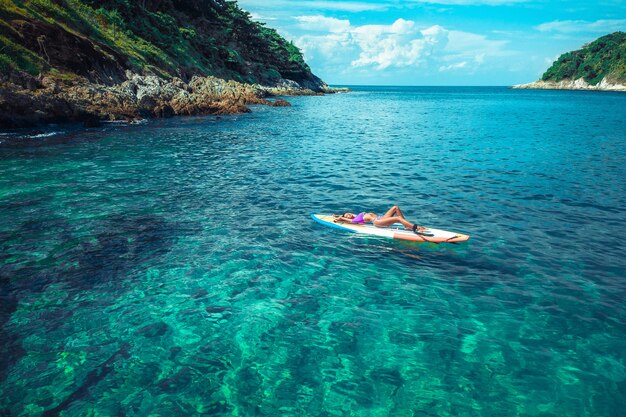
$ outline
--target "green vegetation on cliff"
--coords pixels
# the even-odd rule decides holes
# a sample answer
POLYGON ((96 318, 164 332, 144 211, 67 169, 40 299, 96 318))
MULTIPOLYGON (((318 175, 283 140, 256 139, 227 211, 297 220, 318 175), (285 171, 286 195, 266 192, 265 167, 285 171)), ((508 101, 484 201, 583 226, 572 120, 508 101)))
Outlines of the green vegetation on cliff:
POLYGON ((0 72, 6 73, 12 70, 24 71, 34 75, 45 72, 67 77, 77 74, 99 82, 114 83, 124 79, 124 71, 128 69, 140 73, 150 73, 163 76, 178 76, 186 80, 195 75, 209 75, 250 83, 272 84, 282 77, 300 82, 319 81, 310 71, 298 48, 283 38, 274 30, 252 20, 250 15, 238 7, 236 1, 214 0, 33 0, 29 1, 0 0, 0 72))
POLYGON ((626 84, 626 33, 622 32, 615 33, 604 36, 586 45, 582 49, 562 54, 542 76, 542 81, 553 81, 557 82, 566 79, 573 80, 582 78, 590 84, 595 85, 606 77, 609 82, 626 84))

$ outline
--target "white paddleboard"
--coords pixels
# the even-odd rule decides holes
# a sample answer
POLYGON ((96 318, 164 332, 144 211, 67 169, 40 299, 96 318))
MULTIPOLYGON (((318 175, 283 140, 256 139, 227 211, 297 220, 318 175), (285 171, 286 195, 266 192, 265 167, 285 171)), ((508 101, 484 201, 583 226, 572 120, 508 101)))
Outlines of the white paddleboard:
POLYGON ((338 221, 331 215, 319 214, 312 214, 311 216, 314 220, 323 225, 344 230, 368 235, 377 236, 393 239, 397 239, 418 242, 451 243, 467 241, 470 235, 430 228, 417 233, 406 229, 400 224, 390 226, 385 228, 377 227, 370 223, 361 224, 338 221))

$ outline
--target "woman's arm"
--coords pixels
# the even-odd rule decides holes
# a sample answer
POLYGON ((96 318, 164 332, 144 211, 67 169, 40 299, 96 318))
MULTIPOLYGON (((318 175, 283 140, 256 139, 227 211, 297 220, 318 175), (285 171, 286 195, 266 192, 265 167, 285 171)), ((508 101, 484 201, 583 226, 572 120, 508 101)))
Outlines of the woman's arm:
POLYGON ((353 219, 349 219, 345 217, 336 215, 337 216, 332 216, 335 218, 335 222, 338 221, 350 222, 351 223, 353 219))

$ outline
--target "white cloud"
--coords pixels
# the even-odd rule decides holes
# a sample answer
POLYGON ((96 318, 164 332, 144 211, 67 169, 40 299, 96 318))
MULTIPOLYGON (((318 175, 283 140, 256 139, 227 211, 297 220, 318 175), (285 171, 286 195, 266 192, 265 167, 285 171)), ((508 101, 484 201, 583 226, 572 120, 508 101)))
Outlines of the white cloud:
POLYGON ((239 5, 244 8, 259 8, 279 10, 289 9, 289 11, 310 9, 317 10, 326 10, 352 12, 383 10, 394 8, 402 8, 408 4, 426 4, 450 6, 503 6, 530 2, 533 0, 406 0, 402 3, 395 0, 382 0, 377 2, 357 1, 327 0, 306 0, 302 1, 284 0, 238 0, 239 5))
POLYGON ((373 3, 354 1, 335 1, 325 0, 301 1, 295 2, 292 0, 273 0, 270 2, 266 0, 238 0, 239 5, 244 8, 259 8, 277 10, 289 10, 291 14, 295 10, 313 9, 318 10, 327 10, 351 12, 358 12, 388 9, 389 5, 382 3, 373 3))
POLYGON ((322 36, 318 35, 306 35, 294 40, 298 47, 301 48, 307 61, 320 58, 326 66, 342 66, 345 62, 347 56, 354 56, 357 52, 353 43, 348 33, 336 33, 322 36))
POLYGON ((342 20, 338 19, 318 15, 314 16, 299 16, 295 18, 300 22, 299 26, 303 29, 315 31, 338 33, 346 32, 350 28, 350 24, 349 20, 342 20))
POLYGON ((420 29, 413 20, 398 19, 390 25, 370 25, 354 26, 347 20, 342 20, 320 16, 301 16, 297 18, 301 27, 311 27, 315 31, 325 30, 325 34, 308 34, 296 39, 296 43, 303 51, 307 59, 320 58, 326 65, 344 68, 372 68, 380 71, 390 68, 425 67, 431 65, 443 71, 463 68, 474 69, 483 64, 488 58, 511 55, 504 49, 507 42, 491 40, 482 35, 465 32, 447 30, 443 26, 436 25, 420 29))
POLYGON ((528 2, 531 0, 410 0, 411 2, 418 3, 423 3, 445 5, 474 6, 486 5, 489 6, 497 6, 528 2))
POLYGON ((277 20, 277 18, 273 17, 269 17, 255 13, 254 12, 249 14, 252 20, 259 21, 268 21, 277 20))
POLYGON ((470 59, 478 64, 482 64, 486 57, 502 57, 512 55, 512 52, 505 50, 508 41, 489 40, 486 36, 460 31, 450 31, 448 38, 449 40, 445 50, 447 56, 457 59, 470 59))
POLYGON ((551 65, 558 59, 560 55, 555 55, 551 57, 544 57, 544 62, 547 67, 551 65))
POLYGON ((371 65, 380 70, 393 66, 397 67, 414 66, 419 64, 420 60, 429 55, 432 44, 436 43, 442 38, 438 35, 442 28, 428 29, 420 32, 415 26, 415 22, 398 18, 392 25, 371 25, 361 26, 353 29, 352 34, 354 41, 361 51, 358 58, 352 61, 351 66, 358 67, 371 65))
POLYGON ((307 1, 300 3, 302 6, 315 9, 332 10, 353 12, 368 11, 386 9, 388 5, 375 3, 359 2, 325 1, 307 1))
POLYGON ((457 63, 443 66, 441 66, 439 67, 439 71, 442 72, 449 71, 451 70, 465 68, 467 64, 467 62, 465 61, 457 63))
POLYGON ((626 29, 626 19, 618 19, 616 20, 598 20, 593 22, 581 20, 574 20, 554 21, 541 24, 534 28, 542 32, 553 32, 570 33, 583 32, 606 33, 623 30, 626 29))

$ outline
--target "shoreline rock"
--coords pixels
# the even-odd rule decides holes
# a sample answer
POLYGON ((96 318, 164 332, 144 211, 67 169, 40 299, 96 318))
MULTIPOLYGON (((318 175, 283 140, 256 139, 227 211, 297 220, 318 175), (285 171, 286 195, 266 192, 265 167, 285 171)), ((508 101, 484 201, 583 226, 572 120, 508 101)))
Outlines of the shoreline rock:
POLYGON ((580 90, 603 91, 615 91, 626 92, 626 85, 620 84, 612 83, 603 78, 601 82, 595 85, 591 85, 582 78, 574 80, 566 79, 558 82, 552 81, 543 81, 541 80, 525 84, 514 85, 510 88, 519 89, 539 89, 562 90, 580 90))
POLYGON ((321 81, 302 85, 294 81, 281 79, 276 85, 268 86, 241 83, 209 76, 194 76, 187 82, 175 77, 168 80, 152 75, 140 75, 126 71, 124 82, 111 85, 98 84, 79 76, 65 78, 51 74, 35 77, 24 73, 10 74, 0 79, 0 128, 18 128, 50 123, 77 122, 92 124, 104 121, 132 121, 154 117, 168 117, 180 115, 238 114, 250 112, 249 104, 260 104, 278 106, 289 106, 288 102, 282 99, 269 101, 267 97, 307 95, 322 95, 350 91, 342 88, 332 88, 321 81))

